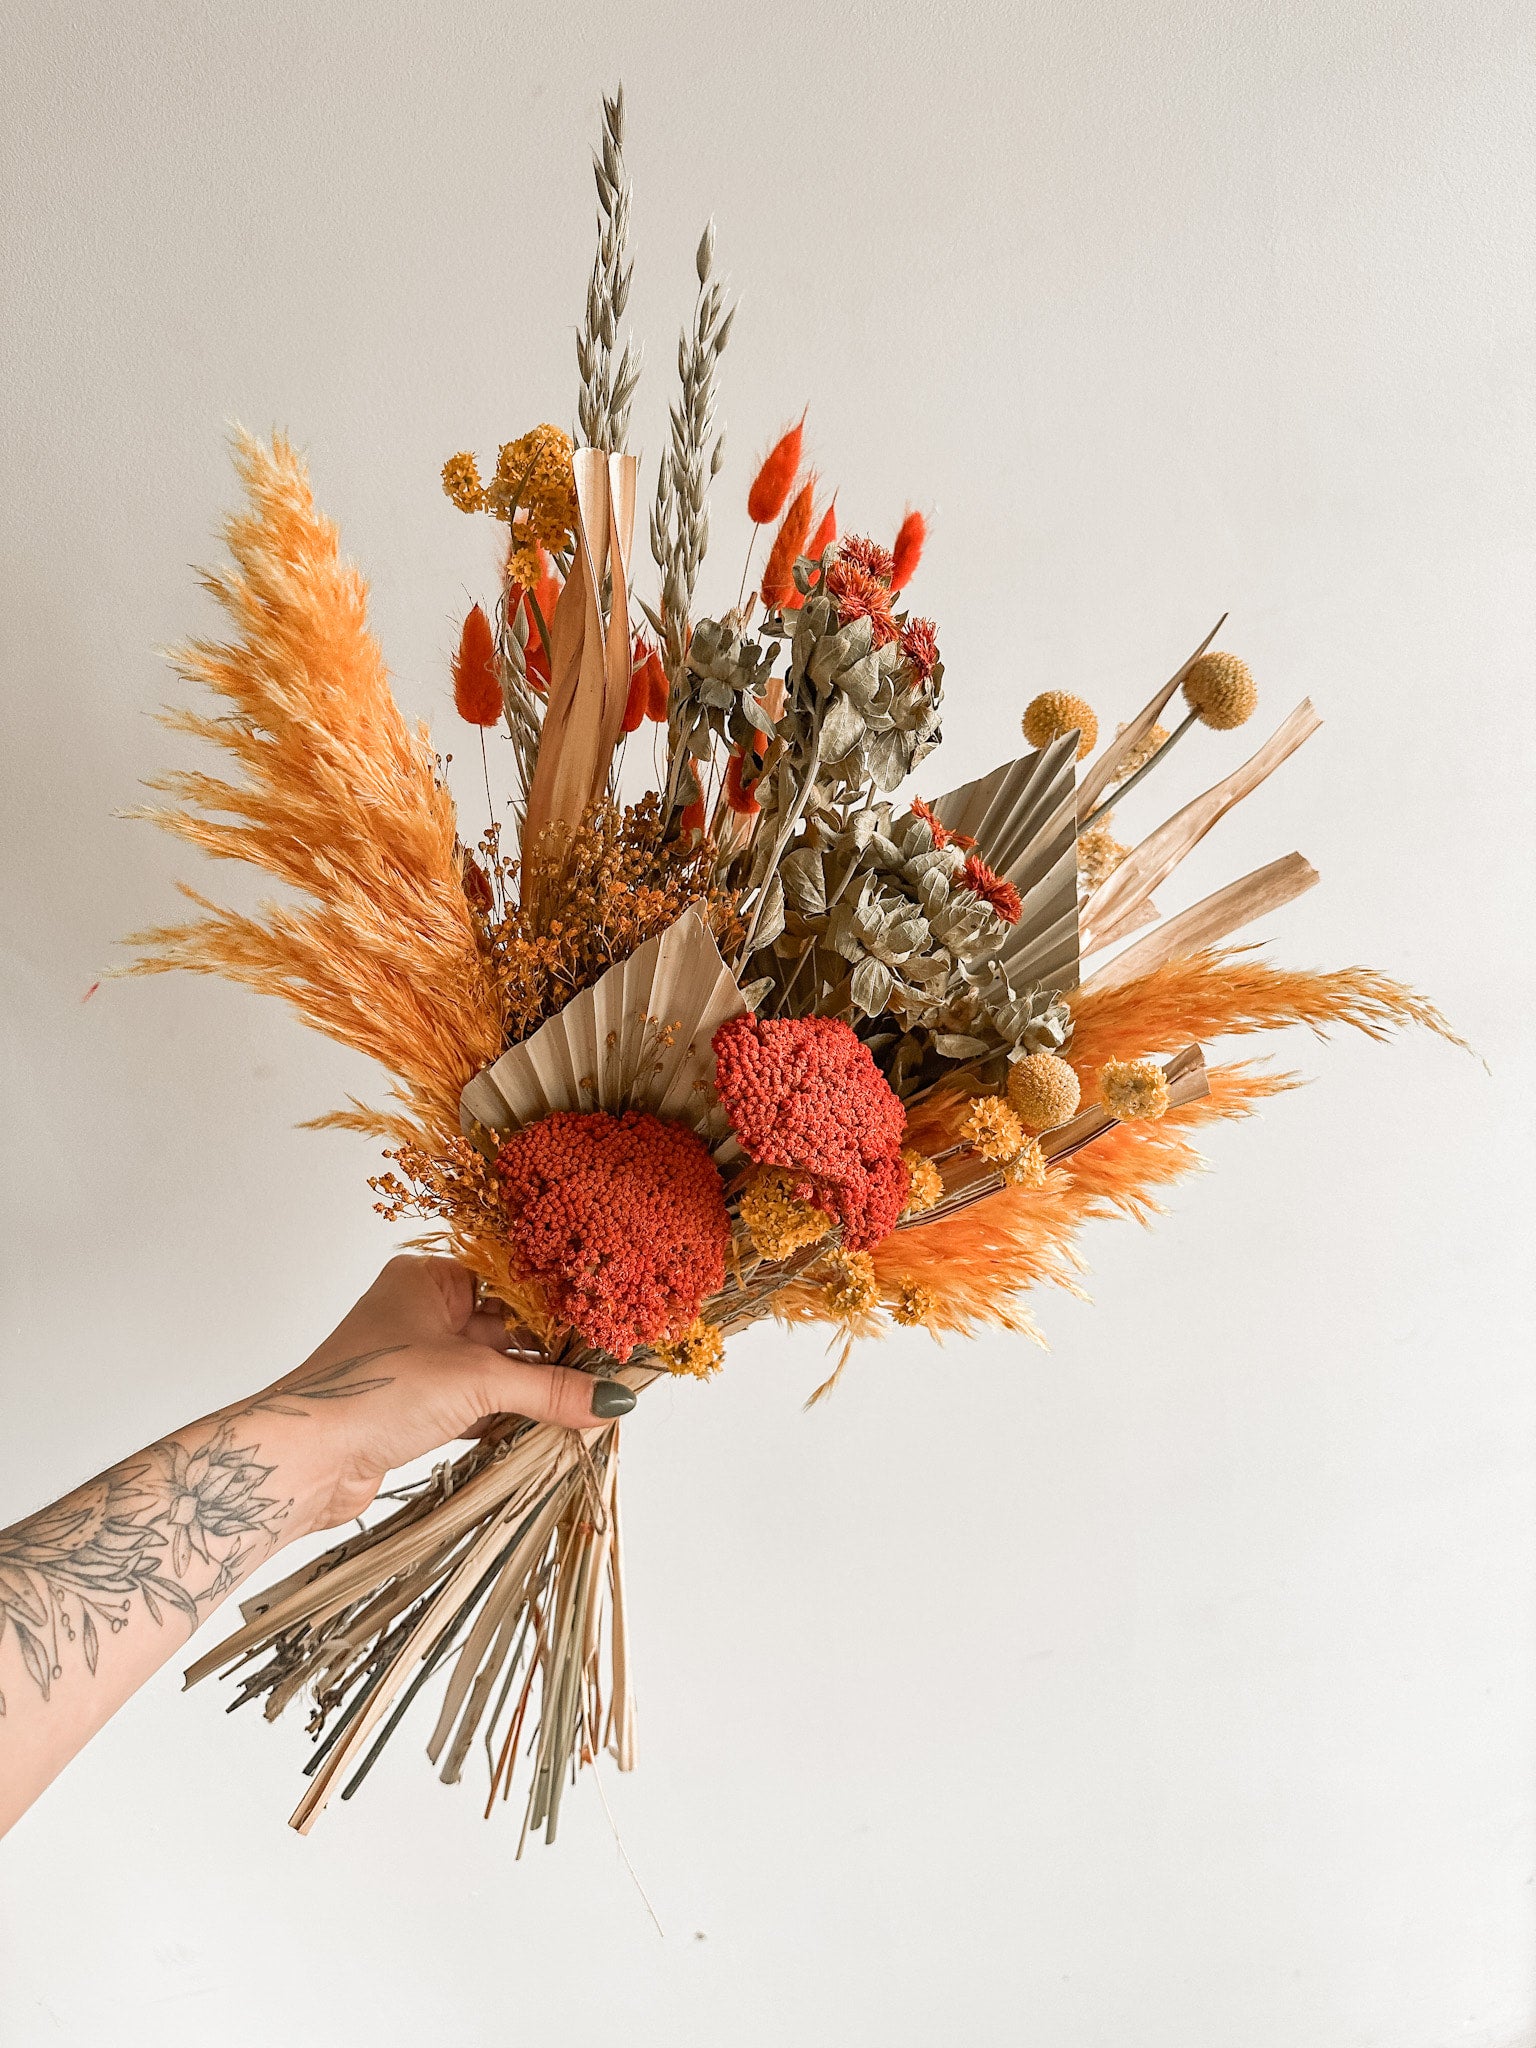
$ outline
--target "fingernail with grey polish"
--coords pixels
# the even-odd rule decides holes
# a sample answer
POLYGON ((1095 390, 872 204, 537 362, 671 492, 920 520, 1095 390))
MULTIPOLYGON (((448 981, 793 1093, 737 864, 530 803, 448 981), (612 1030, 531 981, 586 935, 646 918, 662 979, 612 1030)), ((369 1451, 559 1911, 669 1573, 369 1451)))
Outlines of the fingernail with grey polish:
POLYGON ((611 1419, 628 1413, 635 1407, 637 1397, 634 1391, 619 1382, 608 1380, 598 1380, 594 1386, 591 1401, 592 1412, 596 1418, 611 1419))

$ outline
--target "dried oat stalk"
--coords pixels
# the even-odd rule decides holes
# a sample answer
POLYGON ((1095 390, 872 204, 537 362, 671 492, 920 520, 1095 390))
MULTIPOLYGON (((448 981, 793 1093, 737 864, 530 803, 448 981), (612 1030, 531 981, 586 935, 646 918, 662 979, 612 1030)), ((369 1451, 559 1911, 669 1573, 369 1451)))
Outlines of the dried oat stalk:
POLYGON ((622 84, 611 99, 603 98, 603 137, 593 160, 599 211, 599 242, 587 293, 585 320, 576 344, 581 383, 577 414, 583 443, 608 454, 625 448, 630 407, 640 372, 640 356, 629 336, 619 349, 618 332, 627 307, 633 268, 627 248, 632 187, 623 157, 624 105, 622 84))

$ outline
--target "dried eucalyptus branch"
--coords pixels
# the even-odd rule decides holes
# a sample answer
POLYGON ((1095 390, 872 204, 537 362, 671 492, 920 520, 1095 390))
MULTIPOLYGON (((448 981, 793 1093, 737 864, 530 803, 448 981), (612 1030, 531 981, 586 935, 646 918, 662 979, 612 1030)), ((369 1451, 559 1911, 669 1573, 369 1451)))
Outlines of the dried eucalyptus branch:
MULTIPOLYGON (((650 523, 650 547, 662 578, 659 615, 664 668, 674 691, 683 674, 693 598, 708 543, 708 486, 723 464, 723 430, 708 447, 714 424, 717 367, 733 322, 735 307, 726 305, 724 287, 713 278, 714 228, 712 220, 706 227, 695 254, 699 288, 692 328, 680 335, 678 355, 681 397, 670 409, 671 435, 659 465, 656 500, 650 523)), ((674 729, 669 740, 673 771, 668 781, 674 789, 685 735, 674 729)))
POLYGON ((603 99, 604 124, 600 152, 593 154, 599 209, 599 243, 587 292, 585 323, 576 342, 581 385, 578 407, 580 440, 586 445, 609 453, 624 450, 629 412, 641 365, 640 355, 628 335, 617 358, 618 327, 627 307, 633 267, 627 251, 632 186, 623 159, 623 85, 611 100, 603 99))

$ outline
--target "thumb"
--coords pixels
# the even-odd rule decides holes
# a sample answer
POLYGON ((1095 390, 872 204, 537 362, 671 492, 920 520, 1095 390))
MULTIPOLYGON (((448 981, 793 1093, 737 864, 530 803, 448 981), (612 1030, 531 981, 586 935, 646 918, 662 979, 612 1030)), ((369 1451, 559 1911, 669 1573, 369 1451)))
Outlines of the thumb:
POLYGON ((517 1359, 487 1352, 478 1378, 484 1413, 510 1413, 572 1429, 588 1429, 631 1412, 636 1403, 636 1392, 618 1380, 602 1378, 580 1370, 517 1359))

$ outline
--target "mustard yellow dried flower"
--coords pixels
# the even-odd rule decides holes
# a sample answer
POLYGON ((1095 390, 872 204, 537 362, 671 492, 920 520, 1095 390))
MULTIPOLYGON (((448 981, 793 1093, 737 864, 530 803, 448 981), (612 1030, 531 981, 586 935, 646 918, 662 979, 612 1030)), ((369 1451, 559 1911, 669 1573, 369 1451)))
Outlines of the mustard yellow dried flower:
POLYGON ((795 1195, 796 1175, 782 1167, 767 1167, 760 1170, 741 1194, 740 1215, 756 1251, 770 1260, 781 1260, 825 1237, 832 1226, 832 1216, 795 1195))
POLYGON ((1052 1053, 1039 1051, 1013 1063, 1008 1073, 1008 1101, 1025 1130, 1038 1131, 1052 1129, 1070 1119, 1079 1107, 1080 1087, 1077 1075, 1067 1061, 1052 1053))
POLYGON ((828 1256, 820 1271, 826 1276, 822 1297, 827 1308, 840 1318, 848 1319, 869 1312, 877 1304, 879 1291, 872 1257, 868 1253, 839 1249, 828 1256))
POLYGON ((1092 752, 1098 738, 1098 718, 1091 706, 1082 698, 1065 691, 1048 691, 1036 696, 1027 707, 1022 720, 1023 734, 1033 748, 1042 749, 1071 731, 1077 730, 1080 736, 1075 758, 1084 759, 1092 752))
POLYGON ((981 1158, 1000 1163, 1012 1157, 1023 1144, 1024 1134, 1020 1121, 1003 1097, 994 1095, 973 1098, 965 1121, 961 1127, 961 1136, 981 1158))
POLYGON ((1235 654, 1212 650, 1199 657, 1190 668, 1183 685, 1183 694, 1189 706, 1209 728, 1227 730, 1241 726, 1251 717, 1258 701, 1257 686, 1247 665, 1235 654))
POLYGON ((1166 742, 1170 736, 1168 730, 1160 724, 1154 724, 1135 747, 1120 756, 1116 766, 1115 781, 1123 781, 1146 765, 1166 742))
POLYGON ((477 463, 473 454, 461 452, 450 457, 443 467, 442 480, 445 492, 458 508, 467 513, 485 509, 485 492, 479 476, 477 463))
POLYGON ((910 1182, 908 1198, 902 1215, 913 1216, 925 1213, 939 1203, 944 1191, 944 1183, 941 1171, 930 1158, 918 1151, 904 1148, 901 1156, 908 1169, 910 1182))
POLYGON ((926 1322, 938 1305, 939 1298, 936 1291, 908 1277, 900 1283, 897 1298, 890 1310, 893 1321, 904 1327, 920 1326, 926 1322))
POLYGON ((1101 1076, 1101 1095, 1105 1106, 1119 1121, 1156 1120, 1164 1115, 1169 1106, 1169 1093, 1166 1079, 1161 1069, 1151 1061, 1109 1062, 1103 1068, 1101 1076))
POLYGON ((1005 1185, 1038 1190, 1045 1185, 1048 1164, 1041 1146, 1035 1138, 1027 1138, 1018 1151, 1002 1165, 1001 1172, 1005 1185))
POLYGON ((698 1318, 673 1339, 660 1342, 654 1347, 657 1356, 672 1374, 707 1379, 719 1370, 723 1361, 724 1339, 719 1328, 698 1318))
POLYGON ((1079 877, 1085 889, 1091 892, 1101 886, 1126 858, 1130 849, 1111 835, 1109 814, 1105 814, 1099 821, 1078 834, 1077 855, 1079 877))

